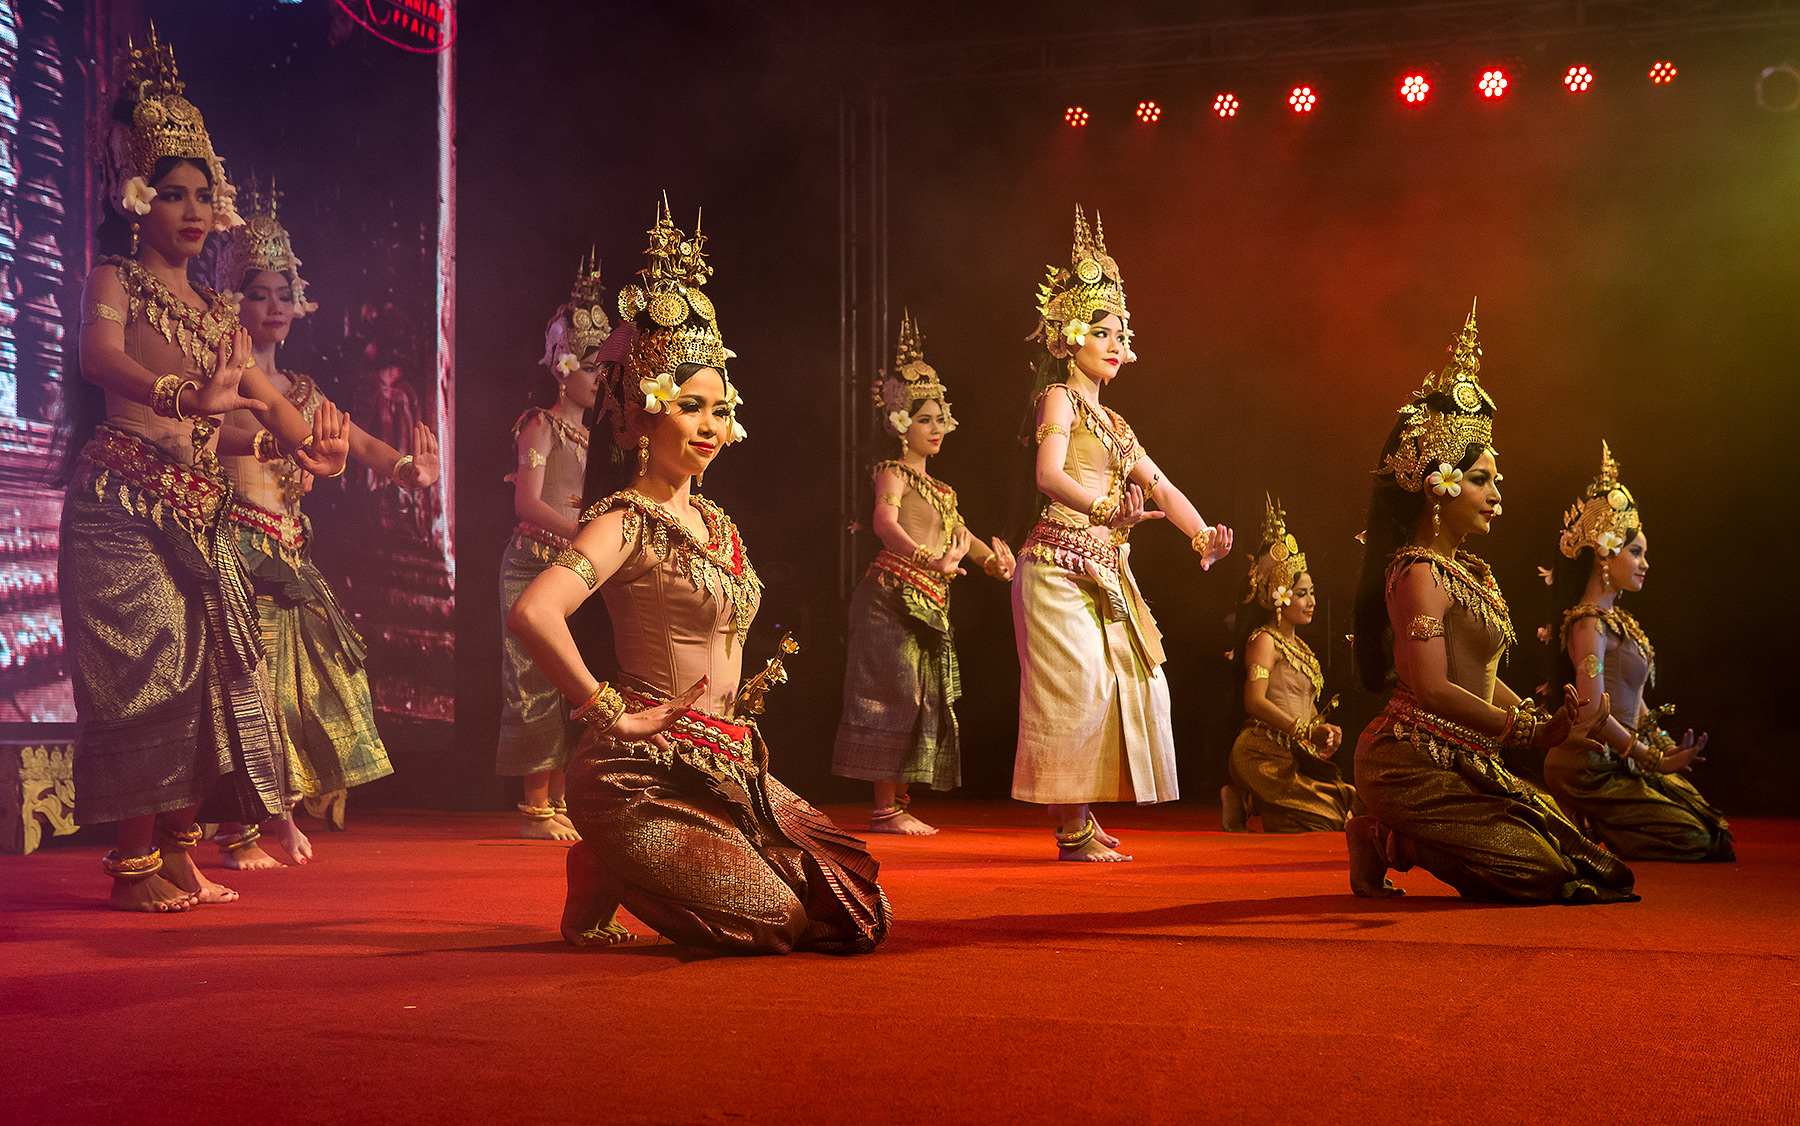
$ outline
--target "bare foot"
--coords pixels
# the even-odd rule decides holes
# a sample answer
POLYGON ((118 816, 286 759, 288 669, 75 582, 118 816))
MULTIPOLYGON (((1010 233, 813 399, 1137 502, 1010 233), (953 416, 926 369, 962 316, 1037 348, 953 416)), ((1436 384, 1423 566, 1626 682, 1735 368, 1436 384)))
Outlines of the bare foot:
POLYGON ((1110 849, 1117 849, 1120 843, 1120 839, 1106 832, 1094 818, 1090 815, 1095 831, 1095 839, 1105 846, 1110 849))
POLYGON ((262 870, 279 868, 284 866, 281 861, 261 848, 260 844, 253 842, 235 849, 228 848, 221 842, 220 849, 221 855, 220 859, 221 867, 232 870, 262 870))
POLYGON ((275 840, 288 854, 294 865, 306 865, 313 857, 313 850, 310 840, 293 821, 291 815, 286 819, 266 822, 263 828, 264 836, 275 840))
POLYGON ((205 877, 195 864, 189 852, 177 849, 165 851, 161 877, 183 891, 194 895, 198 904, 220 904, 234 902, 240 898, 239 893, 205 877))
POLYGON ((885 810, 871 810, 869 832, 874 833, 915 836, 936 835, 938 829, 911 815, 905 807, 897 804, 885 810))
POLYGON ((1404 890, 1394 886, 1385 878, 1388 867, 1386 852, 1378 838, 1379 824, 1374 816, 1362 815, 1350 819, 1346 824, 1345 830, 1350 864, 1350 881, 1353 893, 1358 897, 1371 898, 1386 898, 1404 895, 1404 890))
POLYGON ((1228 783, 1220 789, 1223 831, 1231 833, 1243 833, 1248 831, 1248 812, 1243 793, 1228 783))
POLYGON ((1083 844, 1072 848, 1063 847, 1059 842, 1058 851, 1058 859, 1064 861, 1095 862, 1111 863, 1131 861, 1133 856, 1119 853, 1102 843, 1097 834, 1083 844))
POLYGON ((156 913, 174 913, 187 911, 198 902, 197 897, 184 891, 157 875, 153 874, 143 878, 114 877, 110 897, 110 907, 122 911, 156 913))
POLYGON ((615 919, 623 886, 598 860, 585 844, 577 843, 570 848, 566 863, 567 893, 559 930, 567 944, 580 947, 609 946, 632 940, 635 936, 615 919))
POLYGON ((519 836, 525 839, 563 841, 575 842, 581 840, 579 832, 570 824, 554 817, 538 819, 527 816, 521 818, 519 836))

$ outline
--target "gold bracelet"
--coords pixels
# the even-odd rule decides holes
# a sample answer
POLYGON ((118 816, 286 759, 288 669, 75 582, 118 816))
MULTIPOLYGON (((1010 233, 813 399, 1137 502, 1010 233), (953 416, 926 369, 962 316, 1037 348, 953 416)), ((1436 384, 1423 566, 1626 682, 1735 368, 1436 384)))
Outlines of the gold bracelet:
POLYGON ((1532 746, 1545 717, 1529 704, 1521 702, 1511 709, 1509 727, 1502 732, 1501 743, 1504 747, 1520 748, 1532 746))
POLYGON ((263 463, 272 462, 280 458, 279 446, 272 432, 265 429, 257 432, 252 441, 252 451, 257 461, 263 463))
POLYGON ((400 479, 400 474, 404 468, 415 465, 413 455, 409 454, 403 454, 398 458, 390 472, 390 478, 395 485, 405 488, 400 479))
POLYGON ((588 726, 598 734, 609 730, 625 712, 625 704, 619 693, 603 680, 585 702, 571 713, 571 718, 588 726))
POLYGON ((1001 578, 1000 555, 996 552, 991 552, 982 564, 982 568, 989 576, 997 579, 1001 578))
POLYGON ((572 545, 563 549, 552 561, 552 566, 562 566, 576 573, 584 583, 587 590, 592 591, 599 583, 597 572, 590 560, 580 551, 572 545))
POLYGON ((1205 555, 1212 545, 1213 531, 1212 527, 1205 527, 1191 538, 1190 545, 1195 552, 1205 555))
POLYGON ((1118 511, 1119 501, 1109 492, 1098 496, 1090 507, 1089 515, 1090 525, 1097 526, 1109 524, 1118 511))
POLYGON ((182 382, 178 374, 167 374, 157 379, 153 387, 151 398, 151 405, 154 413, 160 417, 177 418, 175 402, 182 382))
POLYGON ((188 422, 194 420, 182 413, 179 401, 180 393, 192 387, 198 394, 199 384, 194 380, 185 380, 180 383, 170 401, 173 412, 173 416, 177 421, 188 422))
POLYGON ((309 452, 316 439, 316 435, 309 433, 295 448, 294 453, 309 452))
POLYGON ((923 566, 936 558, 928 545, 921 543, 915 548, 910 557, 912 562, 918 565, 923 566))

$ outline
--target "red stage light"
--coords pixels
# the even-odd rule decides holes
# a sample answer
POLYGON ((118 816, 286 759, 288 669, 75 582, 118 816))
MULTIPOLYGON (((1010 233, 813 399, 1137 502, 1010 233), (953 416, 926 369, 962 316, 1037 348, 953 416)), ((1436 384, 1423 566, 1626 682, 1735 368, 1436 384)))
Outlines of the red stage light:
POLYGON ((1419 104, 1427 100, 1431 86, 1425 76, 1420 74, 1412 74, 1405 77, 1399 89, 1399 94, 1401 98, 1410 104, 1419 104))
POLYGON ((1082 127, 1088 124, 1090 114, 1081 106, 1072 106, 1065 109, 1064 122, 1072 127, 1082 127))
POLYGON ((1678 72, 1676 66, 1670 61, 1658 61, 1652 65, 1649 71, 1649 78, 1653 84, 1661 85, 1671 83, 1675 78, 1678 72))
POLYGON ((1494 99, 1504 96, 1509 84, 1508 80, 1503 70, 1497 69, 1492 69, 1483 72, 1482 78, 1478 83, 1478 88, 1484 97, 1494 99))
POLYGON ((1140 101, 1137 106, 1136 115, 1138 121, 1146 123, 1154 123, 1158 121, 1162 113, 1161 107, 1154 101, 1140 101))
POLYGON ((1240 104, 1234 94, 1228 92, 1217 95, 1213 104, 1213 111, 1222 118, 1236 117, 1240 104))
POLYGON ((1297 86, 1292 89, 1288 101, 1294 112, 1303 114, 1312 112, 1318 98, 1309 86, 1297 86))
POLYGON ((1569 69, 1562 80, 1571 93, 1583 93, 1588 89, 1593 79, 1593 73, 1585 66, 1574 66, 1569 69))

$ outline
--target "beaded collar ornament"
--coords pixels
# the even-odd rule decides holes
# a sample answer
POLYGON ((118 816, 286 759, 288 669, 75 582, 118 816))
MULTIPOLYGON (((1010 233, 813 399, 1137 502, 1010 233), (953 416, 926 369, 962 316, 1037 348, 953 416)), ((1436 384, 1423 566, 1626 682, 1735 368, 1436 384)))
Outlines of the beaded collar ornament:
POLYGON ((1286 605, 1298 576, 1308 571, 1307 558, 1285 525, 1285 512, 1279 504, 1266 494, 1266 508, 1261 548, 1250 569, 1250 596, 1266 609, 1274 609, 1279 605, 1286 605))
POLYGON ((225 233, 214 264, 213 285, 222 294, 234 292, 248 274, 264 271, 276 272, 291 279, 295 319, 317 310, 317 305, 306 300, 307 283, 298 273, 301 261, 294 252, 290 235, 278 218, 279 193, 271 180, 266 191, 260 188, 253 175, 244 195, 248 219, 225 233))
POLYGON ((941 405, 945 432, 953 431, 958 424, 952 415, 946 389, 937 373, 923 358, 923 339, 917 324, 905 310, 897 344, 893 372, 880 374, 873 393, 883 426, 892 434, 900 436, 911 426, 911 406, 920 402, 935 401, 941 405))
POLYGON ((1451 345, 1451 362, 1439 372, 1427 375, 1419 390, 1399 412, 1406 420, 1396 449, 1375 472, 1377 476, 1389 476, 1405 491, 1421 492, 1428 476, 1443 466, 1453 466, 1462 461, 1470 444, 1492 450, 1492 416, 1496 406, 1479 381, 1481 358, 1474 304, 1464 326, 1451 345), (1434 394, 1446 395, 1454 406, 1443 411, 1427 401, 1434 394))
MULTIPOLYGON (((1046 281, 1039 288, 1037 308, 1041 322, 1028 340, 1043 341, 1052 355, 1063 359, 1073 355, 1091 327, 1086 319, 1097 311, 1115 314, 1128 326, 1130 318, 1119 267, 1105 250, 1103 229, 1098 212, 1091 230, 1079 205, 1075 208, 1074 235, 1069 268, 1047 267, 1046 281)), ((1127 345, 1127 360, 1136 359, 1127 345)))
POLYGON ((123 213, 144 215, 156 195, 148 184, 158 161, 167 156, 204 162, 211 176, 215 230, 225 231, 244 223, 232 204, 236 191, 226 178, 223 160, 216 155, 199 111, 186 97, 170 47, 158 38, 153 24, 146 45, 141 49, 129 40, 118 56, 119 90, 132 102, 131 125, 108 120, 93 123, 93 151, 100 153, 101 169, 108 179, 113 205, 123 213))
POLYGON ((1603 440, 1601 473, 1584 491, 1580 500, 1568 509, 1558 547, 1566 558, 1575 559, 1584 547, 1593 547, 1599 557, 1605 558, 1619 551, 1641 527, 1641 517, 1631 492, 1620 482, 1618 464, 1611 453, 1609 445, 1603 440))

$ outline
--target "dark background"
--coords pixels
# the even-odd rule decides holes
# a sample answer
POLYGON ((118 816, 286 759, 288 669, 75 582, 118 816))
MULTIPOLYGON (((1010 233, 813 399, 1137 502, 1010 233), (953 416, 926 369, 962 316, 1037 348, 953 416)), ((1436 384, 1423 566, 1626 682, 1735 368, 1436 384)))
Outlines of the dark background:
MULTIPOLYGON (((1253 547, 1265 488, 1283 498, 1323 596, 1311 639, 1356 729, 1378 705, 1352 685, 1346 633, 1371 465, 1396 409, 1443 353, 1477 295, 1507 511, 1477 551, 1494 562, 1525 640, 1503 676, 1528 691, 1548 667, 1532 635, 1548 602, 1533 568, 1553 562, 1562 512, 1598 469, 1600 438, 1608 438, 1645 513, 1654 562, 1647 591, 1627 601, 1658 645, 1660 699, 1715 738, 1698 783, 1730 810, 1792 812, 1800 787, 1785 706, 1797 619, 1784 571, 1796 537, 1781 504, 1793 450, 1800 248, 1800 115, 1767 114, 1753 103, 1757 70, 1798 51, 1769 36, 1447 51, 1383 62, 1232 68, 1152 81, 895 93, 891 105, 892 302, 912 307, 963 423, 936 463, 978 534, 1000 530, 1024 469, 1013 437, 1025 395, 1034 291, 1045 264, 1066 260, 1073 203, 1099 208, 1125 276, 1142 358, 1107 392, 1172 479, 1253 547), (1503 62, 1514 88, 1498 105, 1475 96, 1476 71, 1503 62), (1433 100, 1410 109, 1393 92, 1411 66, 1432 76, 1433 100), (1285 91, 1304 80, 1321 95, 1310 120, 1286 112, 1285 91), (1567 95, 1559 77, 1574 62, 1599 75, 1585 97, 1567 95), (1228 123, 1206 111, 1218 90, 1234 89, 1245 109, 1228 123), (1659 57, 1679 62, 1677 83, 1652 88, 1644 72, 1659 57), (1129 119, 1145 96, 1167 111, 1154 128, 1129 119), (1072 102, 1095 115, 1085 131, 1060 124, 1072 102)), ((737 517, 769 589, 749 652, 758 665, 779 626, 797 628, 804 647, 765 721, 781 776, 815 800, 852 800, 864 788, 827 775, 842 669, 842 614, 835 595, 838 91, 872 62, 845 42, 1024 31, 1001 12, 890 6, 852 28, 801 9, 675 3, 464 10, 459 41, 461 538, 457 751, 473 799, 500 800, 486 773, 497 713, 495 569, 510 525, 508 426, 531 397, 548 402, 539 335, 585 248, 598 243, 611 289, 637 269, 654 199, 665 189, 684 229, 703 204, 720 314, 751 440, 725 454, 705 490, 737 517)), ((1225 625, 1245 566, 1242 552, 1203 575, 1177 533, 1152 525, 1136 536, 1135 569, 1166 635, 1187 798, 1213 801, 1235 724, 1225 625)), ((967 793, 1005 795, 1016 720, 1016 665, 1005 589, 977 574, 956 584, 967 793)), ((1036 29, 1080 13, 1035 5, 1036 29)), ((1237 5, 1234 15, 1301 11, 1306 5, 1237 5)))

